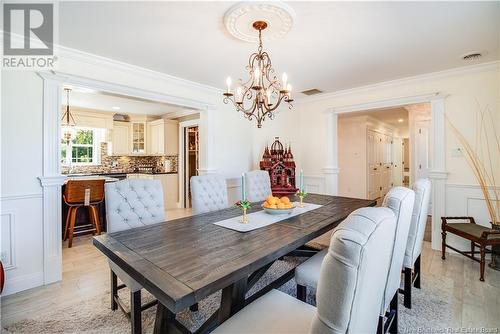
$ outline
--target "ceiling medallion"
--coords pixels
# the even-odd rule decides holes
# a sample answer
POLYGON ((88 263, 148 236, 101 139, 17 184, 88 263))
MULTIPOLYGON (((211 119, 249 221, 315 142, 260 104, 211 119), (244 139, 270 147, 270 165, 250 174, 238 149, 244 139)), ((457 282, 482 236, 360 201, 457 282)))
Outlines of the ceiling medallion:
POLYGON ((283 101, 287 103, 291 110, 293 99, 291 95, 292 87, 287 81, 287 74, 283 73, 281 82, 276 78, 275 71, 272 67, 271 59, 267 52, 263 51, 262 38, 262 31, 267 28, 268 24, 264 21, 259 21, 253 22, 253 28, 258 31, 258 38, 259 44, 257 52, 250 55, 246 68, 249 73, 250 77, 245 83, 240 79, 236 88, 235 95, 231 90, 231 77, 226 78, 227 89, 224 94, 224 103, 232 102, 237 111, 241 111, 247 119, 251 120, 256 119, 258 128, 262 128, 262 123, 266 117, 273 119, 277 109, 283 101))
POLYGON ((224 24, 229 33, 238 39, 248 42, 254 43, 258 42, 258 37, 253 28, 254 21, 265 21, 268 25, 266 35, 262 38, 266 42, 284 37, 291 29, 293 25, 295 17, 295 12, 292 7, 280 1, 264 2, 251 1, 239 3, 230 8, 226 13, 224 17, 224 24))

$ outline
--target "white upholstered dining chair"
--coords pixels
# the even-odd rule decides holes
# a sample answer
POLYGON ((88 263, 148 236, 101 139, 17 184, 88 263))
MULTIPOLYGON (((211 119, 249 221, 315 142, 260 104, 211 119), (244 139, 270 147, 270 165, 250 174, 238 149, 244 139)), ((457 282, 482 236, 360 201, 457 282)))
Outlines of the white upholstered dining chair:
POLYGON ((404 306, 411 309, 411 296, 412 284, 416 288, 420 288, 421 271, 420 270, 420 260, 429 206, 431 190, 431 182, 427 179, 418 179, 412 187, 415 193, 415 199, 408 237, 408 239, 403 263, 404 281, 404 290, 402 291, 404 296, 404 306))
POLYGON ((219 175, 211 174, 212 175, 193 176, 190 180, 190 184, 193 214, 199 214, 224 209, 228 207, 228 203, 227 184, 225 179, 219 175))
POLYGON ((317 307, 314 307, 277 290, 273 290, 251 303, 215 329, 213 333, 373 333, 377 326, 377 322, 392 250, 392 236, 395 230, 395 218, 393 212, 386 208, 363 208, 355 211, 334 231, 329 249, 321 265, 317 296, 317 307))
POLYGON ((259 170, 256 170, 245 173, 245 180, 246 196, 248 201, 253 202, 261 202, 265 200, 268 196, 272 194, 270 178, 268 171, 259 170))
MULTIPOLYGON (((107 232, 112 233, 126 230, 151 224, 159 223, 165 221, 165 216, 162 185, 160 180, 138 179, 131 179, 105 184, 105 197, 107 221, 107 232)), ((111 271, 111 309, 115 310, 119 307, 130 317, 132 330, 133 334, 141 333, 142 329, 141 322, 141 311, 155 305, 156 301, 141 305, 141 292, 142 286, 116 264, 108 259, 109 264, 111 271), (118 296, 118 290, 127 287, 130 291, 130 310, 127 310, 123 303, 118 296), (124 283, 118 287, 117 281, 117 277, 124 283)))
MULTIPOLYGON (((393 236, 394 244, 391 255, 391 260, 390 269, 387 276, 383 302, 381 306, 380 320, 383 327, 386 319, 385 312, 389 308, 391 301, 395 300, 396 304, 391 306, 397 306, 397 295, 401 279, 401 273, 408 235, 415 195, 413 190, 402 187, 394 187, 386 195, 383 202, 383 206, 387 207, 393 211, 396 217, 396 232, 393 236)), ((307 286, 316 290, 319 278, 319 269, 324 257, 328 253, 328 249, 319 252, 298 266, 295 271, 295 278, 297 285, 297 298, 305 302, 307 286)), ((397 326, 397 320, 392 325, 397 326)), ((398 327, 392 327, 393 329, 398 327)))

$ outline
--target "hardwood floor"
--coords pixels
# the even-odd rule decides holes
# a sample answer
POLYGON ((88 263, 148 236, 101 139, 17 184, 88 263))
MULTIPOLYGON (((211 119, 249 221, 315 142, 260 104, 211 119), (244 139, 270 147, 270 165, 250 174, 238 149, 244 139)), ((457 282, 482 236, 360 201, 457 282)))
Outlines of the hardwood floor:
MULTIPOLYGON (((61 282, 42 287, 36 288, 2 298, 1 303, 1 321, 3 327, 22 319, 34 317, 51 308, 56 309, 109 293, 109 268, 105 257, 91 244, 91 235, 75 238, 72 248, 67 248, 66 242, 63 249, 63 278, 61 282)), ((487 267, 485 276, 486 282, 479 282, 479 264, 462 256, 449 254, 445 261, 441 260, 440 252, 432 250, 429 242, 425 242, 422 257, 422 281, 429 274, 446 277, 453 281, 453 292, 456 302, 453 309, 453 324, 457 327, 500 327, 500 273, 487 267)), ((167 211, 167 219, 173 219, 188 215, 191 211, 183 210, 167 211)))

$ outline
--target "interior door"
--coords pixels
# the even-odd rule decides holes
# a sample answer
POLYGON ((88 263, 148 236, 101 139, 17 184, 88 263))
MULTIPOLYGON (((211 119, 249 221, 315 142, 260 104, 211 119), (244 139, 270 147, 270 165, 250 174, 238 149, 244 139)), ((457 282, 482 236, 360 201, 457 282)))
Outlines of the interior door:
POLYGON ((421 178, 427 178, 428 176, 430 165, 430 121, 418 121, 415 125, 415 130, 416 132, 414 137, 415 139, 415 162, 414 166, 416 167, 415 172, 416 181, 421 178))
POLYGON ((402 138, 393 138, 393 144, 391 145, 392 155, 392 173, 391 180, 393 186, 400 186, 404 183, 402 182, 403 176, 402 159, 403 151, 403 143, 402 138))
POLYGON ((371 130, 367 130, 367 146, 368 152, 367 156, 368 160, 368 199, 375 199, 380 197, 380 168, 381 170, 380 159, 381 154, 380 145, 380 139, 379 134, 371 130))
POLYGON ((385 135, 380 135, 380 148, 382 152, 382 156, 380 176, 380 196, 383 197, 386 195, 390 188, 391 182, 391 155, 390 157, 391 148, 390 150, 392 139, 390 136, 383 134, 385 135))

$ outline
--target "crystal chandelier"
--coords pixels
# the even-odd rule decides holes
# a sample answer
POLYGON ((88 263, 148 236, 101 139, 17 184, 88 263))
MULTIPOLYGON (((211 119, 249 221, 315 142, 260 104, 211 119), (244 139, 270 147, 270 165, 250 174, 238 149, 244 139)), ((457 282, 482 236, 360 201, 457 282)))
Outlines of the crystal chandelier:
POLYGON ((66 109, 61 119, 61 126, 62 136, 66 142, 67 144, 72 140, 73 136, 74 136, 76 123, 70 111, 69 96, 71 89, 69 88, 65 88, 66 93, 67 97, 66 109))
POLYGON ((291 94, 292 87, 287 81, 287 74, 283 73, 281 82, 277 79, 268 53, 263 50, 261 34, 263 30, 267 27, 267 23, 263 21, 257 21, 253 23, 253 28, 258 31, 259 41, 258 51, 250 56, 248 64, 246 68, 250 75, 250 79, 244 83, 240 78, 235 94, 231 90, 231 77, 226 78, 227 90, 224 94, 224 103, 232 102, 236 108, 237 111, 241 111, 247 119, 251 120, 256 119, 258 128, 262 128, 262 123, 266 117, 273 119, 276 111, 282 101, 288 103, 289 109, 291 109, 293 100, 291 94))

